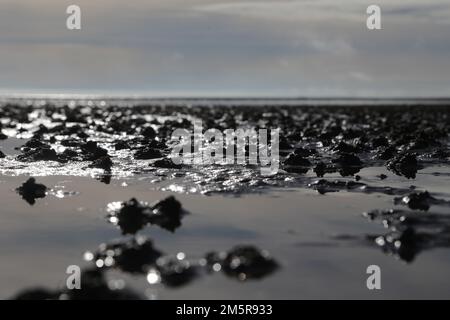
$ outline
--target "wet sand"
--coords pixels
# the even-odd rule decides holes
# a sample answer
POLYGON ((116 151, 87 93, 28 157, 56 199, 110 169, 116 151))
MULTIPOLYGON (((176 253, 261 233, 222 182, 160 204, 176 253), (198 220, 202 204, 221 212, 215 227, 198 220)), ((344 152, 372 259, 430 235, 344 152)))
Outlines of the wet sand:
MULTIPOLYGON (((450 298, 449 271, 450 223, 448 219, 450 198, 449 133, 450 109, 444 106, 345 108, 308 107, 236 108, 134 107, 132 114, 128 108, 87 107, 9 106, 1 108, 2 130, 8 137, 0 142, 0 149, 6 156, 0 163, 1 236, 0 298, 11 298, 34 288, 45 288, 59 299, 63 293, 68 265, 77 264, 88 270, 98 269, 104 276, 107 289, 101 292, 111 298, 111 292, 124 292, 123 286, 132 293, 114 296, 120 298, 175 299, 218 299, 389 298, 450 298), (150 144, 165 157, 169 148, 162 145, 173 128, 191 126, 191 117, 202 117, 212 127, 232 127, 244 124, 279 125, 284 133, 280 173, 269 179, 260 176, 258 168, 233 166, 166 168, 155 166, 155 159, 136 159, 136 155, 150 144), (172 194, 188 213, 181 218, 180 225, 171 231, 155 223, 146 224, 134 234, 124 234, 120 228, 109 221, 107 206, 113 202, 127 201, 132 198, 152 204, 172 194), (86 261, 86 252, 96 253, 100 244, 120 241, 122 248, 136 236, 147 236, 163 258, 172 259, 181 256, 191 264, 176 275, 181 284, 173 286, 173 274, 164 278, 170 268, 152 261, 139 265, 140 272, 125 271, 121 254, 114 256, 114 265, 97 267, 96 261, 86 261), (271 253, 266 260, 260 257, 243 272, 235 274, 226 268, 228 262, 220 261, 220 270, 215 271, 203 264, 211 251, 231 254, 234 247, 249 245, 260 254, 271 253), (16 191, 30 176, 47 188, 43 197, 36 197, 32 205, 16 191), (382 272, 382 291, 369 291, 366 287, 366 267, 373 264, 380 265, 382 272), (104 155, 103 148, 112 162, 111 168, 91 166, 104 155), (23 149, 15 149, 30 141, 40 141, 56 152, 41 151, 47 147, 36 142, 23 149), (158 271, 159 283, 149 283, 149 271, 158 271), (118 150, 114 147, 118 141, 126 141, 128 146, 118 150), (133 115, 141 115, 145 121, 131 120, 133 115), (86 141, 97 141, 97 146, 86 146, 86 141), (276 269, 265 263, 268 259, 276 263, 276 269), (406 155, 413 156, 417 162, 405 160, 406 155), (353 156, 359 157, 360 165, 353 161, 353 156), (154 130, 143 131, 151 123, 154 130), (392 212, 373 211, 396 209, 392 212)), ((87 292, 71 298, 93 298, 92 292, 87 292)), ((146 258, 153 251, 144 251, 146 258)))

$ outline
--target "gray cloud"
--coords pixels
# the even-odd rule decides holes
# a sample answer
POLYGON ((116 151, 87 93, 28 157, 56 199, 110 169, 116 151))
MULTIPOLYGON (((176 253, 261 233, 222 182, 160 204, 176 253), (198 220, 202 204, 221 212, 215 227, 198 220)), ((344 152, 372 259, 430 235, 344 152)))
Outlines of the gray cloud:
POLYGON ((383 31, 368 31, 365 27, 365 10, 370 1, 349 0, 342 2, 327 0, 305 1, 220 1, 192 0, 152 1, 136 0, 129 3, 115 0, 79 1, 42 0, 33 2, 22 0, 0 0, 0 93, 30 92, 37 93, 80 93, 170 95, 217 95, 400 96, 450 96, 450 65, 447 60, 450 53, 450 4, 445 0, 431 0, 426 3, 416 0, 378 1, 383 13, 383 31), (76 1, 82 8, 82 31, 68 31, 65 27, 65 8, 76 1))

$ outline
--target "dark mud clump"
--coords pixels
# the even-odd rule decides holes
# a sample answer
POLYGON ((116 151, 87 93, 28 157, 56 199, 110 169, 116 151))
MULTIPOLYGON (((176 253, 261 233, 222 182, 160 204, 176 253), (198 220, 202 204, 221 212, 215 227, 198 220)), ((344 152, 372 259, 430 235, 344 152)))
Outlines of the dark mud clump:
POLYGON ((410 179, 415 179, 417 171, 423 167, 419 163, 415 154, 407 153, 395 157, 387 162, 387 168, 392 171, 396 174, 400 176, 404 176, 410 179))
MULTIPOLYGON (((358 192, 370 194, 371 193, 382 193, 388 195, 404 196, 411 192, 411 187, 407 188, 400 188, 385 186, 374 186, 363 183, 358 181, 362 178, 359 176, 355 176, 355 181, 351 180, 330 180, 322 179, 316 180, 308 184, 308 188, 312 188, 321 194, 325 194, 331 192, 347 191, 350 192, 358 192)), ((440 202, 441 205, 444 202, 440 202)))
POLYGON ((378 148, 374 157, 375 158, 381 160, 388 160, 393 158, 397 154, 397 150, 394 146, 390 146, 388 147, 384 147, 378 148))
POLYGON ((173 232, 181 226, 181 219, 188 213, 182 207, 180 202, 176 200, 174 196, 170 196, 151 205, 144 202, 140 202, 135 199, 134 198, 126 202, 121 203, 119 208, 117 208, 118 203, 113 203, 108 206, 109 215, 108 216, 109 221, 119 226, 123 234, 134 234, 143 228, 148 224, 156 225, 166 230, 173 232))
POLYGON ((137 293, 125 288, 118 288, 112 289, 105 278, 103 270, 97 269, 86 269, 81 272, 80 279, 80 289, 70 289, 53 290, 42 288, 29 289, 19 293, 11 299, 15 300, 141 300, 144 298, 137 293))
POLYGON ((311 162, 303 156, 300 154, 294 153, 290 153, 284 161, 284 164, 290 166, 302 166, 307 167, 311 166, 311 162))
POLYGON ((134 234, 138 231, 142 229, 148 222, 148 218, 151 213, 151 208, 145 204, 141 203, 134 198, 133 198, 128 201, 122 203, 120 209, 113 212, 114 208, 111 209, 112 212, 108 215, 109 220, 114 224, 118 225, 121 230, 123 234, 134 234))
POLYGON ((380 236, 374 239, 375 243, 382 248, 383 251, 388 254, 397 256, 402 260, 409 263, 413 261, 420 250, 421 243, 427 241, 427 236, 423 234, 417 234, 414 228, 408 228, 402 231, 396 231, 391 233, 387 235, 380 236))
POLYGON ((57 291, 53 291, 49 289, 45 288, 35 288, 31 289, 28 289, 20 292, 10 299, 15 300, 55 300, 59 298, 59 292, 57 291))
POLYGON ((450 202, 446 201, 447 200, 438 199, 430 195, 426 190, 422 192, 413 192, 409 194, 402 197, 398 197, 394 199, 395 204, 400 204, 407 205, 410 209, 417 210, 421 210, 425 211, 429 210, 430 206, 434 204, 437 205, 445 205, 449 206, 450 202))
POLYGON ((158 272, 160 277, 163 284, 169 287, 178 287, 183 286, 189 283, 200 276, 201 272, 200 267, 198 263, 192 262, 186 259, 180 259, 176 257, 169 256, 158 259, 156 266, 156 272, 158 272))
MULTIPOLYGON (((437 248, 450 248, 450 217, 447 213, 429 212, 428 211, 432 205, 437 207, 446 208, 450 207, 450 201, 434 197, 427 191, 414 191, 404 192, 407 190, 397 189, 395 193, 393 188, 391 194, 397 194, 402 196, 394 198, 394 203, 403 205, 408 207, 408 209, 371 210, 362 214, 371 221, 379 221, 389 232, 377 235, 370 234, 363 237, 354 236, 346 238, 352 241, 356 240, 365 244, 375 245, 383 250, 387 254, 398 258, 408 263, 412 263, 420 252, 437 248)), ((367 187, 371 190, 375 187, 367 187)))
POLYGON ((349 154, 358 153, 362 151, 362 149, 351 144, 341 141, 335 146, 331 149, 334 153, 349 154))
POLYGON ((0 149, 0 158, 5 158, 6 156, 0 149))
POLYGON ((107 150, 99 146, 97 142, 93 141, 88 141, 87 143, 83 144, 80 145, 80 150, 81 148, 83 160, 92 161, 94 161, 98 159, 103 157, 108 156, 108 154, 107 150))
POLYGON ((308 185, 311 188, 315 189, 318 193, 323 194, 330 192, 337 192, 341 190, 351 190, 359 188, 360 189, 367 186, 363 183, 361 183, 353 181, 344 181, 338 180, 330 181, 325 179, 321 179, 313 182, 308 185))
POLYGON ((351 176, 357 173, 362 169, 363 165, 363 163, 359 157, 354 154, 350 153, 342 153, 336 158, 331 161, 337 165, 339 169, 339 173, 343 176, 351 176))
POLYGON ((426 213, 414 211, 400 210, 388 209, 390 210, 373 210, 363 214, 373 221, 381 221, 383 226, 389 230, 388 234, 378 235, 368 235, 367 239, 378 246, 387 254, 395 256, 408 263, 412 262, 421 251, 430 250, 436 248, 450 248, 450 218, 447 214, 433 213, 426 213))
POLYGON ((430 207, 431 203, 433 203, 436 199, 431 196, 427 191, 423 192, 414 192, 410 194, 400 198, 395 198, 394 200, 396 204, 403 204, 407 205, 410 209, 427 211, 430 207))
POLYGON ((283 169, 291 173, 298 173, 303 174, 307 172, 312 165, 312 163, 300 153, 297 153, 293 152, 295 153, 290 153, 286 158, 283 163, 283 169))
POLYGON ((144 147, 136 151, 135 156, 134 154, 135 159, 154 159, 163 157, 163 155, 160 150, 150 147, 144 147))
POLYGON ((154 248, 152 241, 145 238, 133 238, 131 240, 106 244, 101 244, 97 251, 92 256, 88 251, 84 256, 89 258, 86 260, 93 260, 98 268, 103 268, 114 267, 126 272, 133 273, 145 273, 148 267, 155 265, 157 259, 163 255, 162 252, 154 248))
POLYGON ((128 142, 124 141, 117 141, 114 145, 115 150, 119 150, 130 149, 130 144, 128 142))
POLYGON ((206 259, 208 264, 214 271, 221 270, 228 276, 239 279, 241 281, 252 279, 258 279, 270 274, 278 268, 278 264, 271 257, 267 251, 260 250, 252 246, 238 246, 225 253, 219 253, 213 252, 206 255, 206 259))
POLYGON ((148 220, 150 224, 154 224, 159 226, 164 229, 173 232, 181 226, 181 219, 187 212, 183 210, 180 202, 176 200, 174 196, 170 196, 152 205, 152 214, 149 215, 148 220))
POLYGON ((61 159, 58 155, 54 149, 53 149, 48 145, 45 145, 34 148, 30 148, 32 149, 27 148, 23 149, 23 153, 17 156, 17 160, 25 162, 44 161, 60 161, 61 159))
POLYGON ((167 158, 163 158, 155 161, 150 165, 158 168, 175 169, 181 169, 183 165, 179 164, 175 164, 171 159, 167 158))
POLYGON ((22 196, 22 198, 26 201, 31 205, 35 204, 35 199, 40 198, 44 198, 46 195, 47 188, 45 185, 36 183, 36 182, 35 178, 31 177, 19 187, 15 190, 22 196))
POLYGON ((93 161, 89 166, 91 168, 98 168, 102 169, 107 172, 111 172, 111 169, 113 165, 113 163, 110 157, 108 156, 103 156, 93 161))
POLYGON ((81 290, 62 290, 59 296, 59 300, 143 300, 142 296, 126 288, 116 288, 113 290, 106 279, 103 270, 94 268, 83 270, 81 274, 81 290))
POLYGON ((327 171, 327 167, 323 162, 319 162, 313 169, 314 172, 316 173, 317 177, 323 177, 327 171))

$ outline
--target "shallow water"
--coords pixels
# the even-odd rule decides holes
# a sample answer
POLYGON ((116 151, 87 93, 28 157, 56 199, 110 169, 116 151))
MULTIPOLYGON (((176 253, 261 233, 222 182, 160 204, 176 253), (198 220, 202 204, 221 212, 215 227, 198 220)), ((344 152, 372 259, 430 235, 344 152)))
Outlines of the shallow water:
MULTIPOLYGON (((363 240, 367 234, 381 235, 385 232, 381 224, 367 221, 360 213, 375 208, 393 208, 392 197, 382 194, 351 193, 344 191, 320 195, 316 191, 297 188, 274 189, 260 194, 246 194, 238 197, 223 195, 204 196, 195 194, 174 194, 190 214, 183 219, 181 227, 173 233, 153 226, 145 228, 141 233, 153 239, 156 247, 168 253, 184 252, 190 257, 198 258, 212 250, 226 250, 238 244, 251 244, 269 250, 281 266, 276 272, 261 280, 240 282, 226 277, 220 273, 203 277, 180 288, 172 289, 159 285, 150 285, 143 276, 131 276, 121 272, 111 272, 110 279, 125 279, 128 286, 146 294, 148 298, 168 299, 263 298, 279 299, 318 298, 450 298, 449 274, 450 260, 447 249, 437 249, 421 252, 413 262, 408 264, 384 253, 375 245, 363 240), (380 265, 382 272, 382 291, 369 291, 366 287, 366 267, 372 264, 380 265)), ((61 176, 41 177, 37 180, 52 189, 70 193, 63 198, 50 194, 30 207, 13 189, 22 183, 25 177, 0 176, 0 190, 2 209, 1 237, 0 298, 7 298, 26 288, 37 286, 57 287, 65 285, 66 267, 73 264, 84 265, 83 254, 86 250, 95 250, 100 243, 119 238, 121 233, 112 225, 105 222, 106 205, 110 202, 134 197, 151 202, 164 197, 169 193, 155 190, 152 184, 134 179, 113 179, 108 186, 90 178, 61 176)), ((428 186, 436 192, 446 192, 450 177, 444 175, 438 180, 427 172, 433 173, 436 168, 430 168, 419 176, 418 181, 433 181, 428 186)), ((371 179, 383 169, 361 171, 360 176, 371 179)), ((410 185, 412 180, 397 179, 390 175, 391 184, 410 185)), ((448 212, 446 208, 436 208, 448 212)))

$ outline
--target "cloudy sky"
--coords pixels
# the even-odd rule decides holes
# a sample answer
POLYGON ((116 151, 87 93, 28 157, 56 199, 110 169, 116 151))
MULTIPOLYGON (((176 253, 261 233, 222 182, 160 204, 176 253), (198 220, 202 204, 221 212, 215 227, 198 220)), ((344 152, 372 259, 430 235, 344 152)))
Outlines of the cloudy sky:
POLYGON ((301 0, 297 1, 175 0, 0 0, 0 94, 42 93, 97 94, 162 96, 285 96, 329 97, 334 96, 413 97, 450 96, 450 0, 301 0), (70 31, 66 29, 66 7, 71 4, 78 4, 82 10, 82 31, 70 31), (372 31, 366 29, 366 7, 371 4, 378 4, 382 10, 382 30, 372 31))

